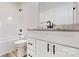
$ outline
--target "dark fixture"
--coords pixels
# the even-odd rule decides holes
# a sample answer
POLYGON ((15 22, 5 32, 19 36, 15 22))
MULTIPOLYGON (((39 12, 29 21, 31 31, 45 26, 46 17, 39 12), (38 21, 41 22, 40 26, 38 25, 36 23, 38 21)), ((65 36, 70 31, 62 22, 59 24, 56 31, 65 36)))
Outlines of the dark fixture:
POLYGON ((51 21, 47 21, 47 25, 48 23, 47 28, 51 28, 51 21))
POLYGON ((22 32, 22 29, 20 29, 20 32, 22 32))
POLYGON ((55 45, 53 45, 53 53, 55 56, 55 45))
POLYGON ((49 52, 49 44, 47 44, 47 52, 49 52))
POLYGON ((21 35, 23 34, 19 34, 17 35, 21 35))
POLYGON ((72 9, 75 10, 75 8, 72 9))
POLYGON ((53 28, 53 26, 55 26, 53 23, 52 24, 51 28, 53 28))
POLYGON ((56 25, 52 23, 54 22, 48 21, 47 20, 48 26, 47 24, 47 28, 54 28, 52 27, 56 25))
POLYGON ((22 11, 22 9, 19 9, 19 11, 22 11))

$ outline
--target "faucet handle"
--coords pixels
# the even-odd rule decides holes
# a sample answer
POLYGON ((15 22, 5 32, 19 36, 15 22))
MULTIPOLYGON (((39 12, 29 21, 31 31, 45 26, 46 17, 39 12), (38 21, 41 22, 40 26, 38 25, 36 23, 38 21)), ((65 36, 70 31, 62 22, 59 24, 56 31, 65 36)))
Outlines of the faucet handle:
POLYGON ((57 26, 52 22, 51 28, 53 28, 53 26, 57 26))

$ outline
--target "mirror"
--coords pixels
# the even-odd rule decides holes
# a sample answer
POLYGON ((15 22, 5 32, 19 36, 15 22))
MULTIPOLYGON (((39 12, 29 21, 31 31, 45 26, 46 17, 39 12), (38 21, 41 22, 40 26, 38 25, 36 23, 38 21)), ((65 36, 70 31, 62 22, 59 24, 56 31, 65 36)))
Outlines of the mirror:
POLYGON ((44 23, 45 26, 46 24, 46 22, 49 21, 53 22, 55 25, 62 25, 69 24, 73 24, 73 2, 41 2, 39 3, 40 11, 40 24, 44 23))

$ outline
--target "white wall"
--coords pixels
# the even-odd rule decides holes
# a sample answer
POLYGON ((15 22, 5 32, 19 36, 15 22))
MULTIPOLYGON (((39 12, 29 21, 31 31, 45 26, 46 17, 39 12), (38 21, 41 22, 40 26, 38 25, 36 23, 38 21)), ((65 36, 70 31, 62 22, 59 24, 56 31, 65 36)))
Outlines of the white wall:
POLYGON ((70 3, 66 2, 68 3, 61 2, 63 3, 56 3, 58 2, 54 3, 56 2, 49 3, 51 2, 46 3, 42 3, 41 1, 40 6, 41 9, 42 7, 40 14, 40 22, 43 21, 41 22, 45 21, 43 22, 50 20, 55 24, 58 25, 69 24, 73 24, 73 3, 69 2, 70 3))
POLYGON ((76 3, 76 9, 77 7, 76 11, 76 15, 77 19, 76 17, 76 23, 79 24, 79 2, 76 3))
POLYGON ((9 40, 7 39, 11 40, 14 39, 18 39, 19 36, 17 35, 21 32, 18 31, 21 29, 23 29, 22 36, 23 38, 25 35, 26 29, 30 28, 34 28, 38 26, 39 22, 39 6, 38 2, 31 2, 17 3, 10 3, 12 2, 8 3, 9 2, 5 3, 2 3, 1 1, 0 6, 0 31, 1 29, 0 34, 1 32, 0 36, 0 40, 9 40), (19 8, 23 9, 21 10, 23 11, 19 12, 19 8), (8 16, 10 19, 12 16, 12 20, 8 20, 8 16))
POLYGON ((7 3, 9 2, 5 3, 6 2, 2 3, 1 1, 0 6, 0 40, 6 40, 10 39, 11 40, 16 38, 17 37, 17 33, 18 21, 18 8, 17 3, 7 3))
POLYGON ((22 34, 22 36, 17 36, 23 38, 24 38, 26 34, 27 29, 37 28, 35 27, 39 26, 39 3, 37 2, 22 2, 17 5, 19 5, 19 9, 21 9, 23 10, 19 12, 19 22, 18 29, 18 33, 22 34), (22 33, 19 32, 19 29, 22 29, 22 33))
POLYGON ((23 8, 22 14, 22 18, 19 18, 22 20, 24 20, 20 22, 24 23, 21 25, 26 28, 24 29, 32 28, 36 28, 39 24, 39 3, 37 2, 25 2, 27 3, 22 3, 21 6, 22 10, 23 8))
POLYGON ((3 52, 7 50, 12 49, 15 47, 14 43, 15 42, 13 41, 18 39, 18 34, 20 33, 19 30, 22 29, 23 29, 22 35, 25 35, 26 33, 26 29, 30 28, 34 28, 38 26, 39 22, 39 6, 38 8, 39 4, 36 2, 32 2, 20 3, 16 2, 18 3, 9 2, 11 3, 7 2, 3 3, 5 2, 1 2, 0 5, 0 51, 4 51, 3 52), (19 8, 22 8, 22 11, 20 12, 19 13, 19 8))
POLYGON ((15 48, 14 47, 14 40, 17 40, 17 35, 18 21, 19 23, 18 18, 18 4, 17 3, 13 3, 9 2, 11 3, 7 2, 0 2, 0 55, 1 53, 1 52, 11 49, 15 48))

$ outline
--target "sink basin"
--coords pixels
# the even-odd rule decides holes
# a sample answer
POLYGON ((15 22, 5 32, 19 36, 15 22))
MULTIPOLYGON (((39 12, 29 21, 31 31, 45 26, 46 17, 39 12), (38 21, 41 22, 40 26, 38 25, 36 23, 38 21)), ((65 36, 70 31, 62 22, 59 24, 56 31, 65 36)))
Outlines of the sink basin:
POLYGON ((19 40, 15 42, 15 44, 19 44, 26 43, 28 41, 24 40, 19 40))

